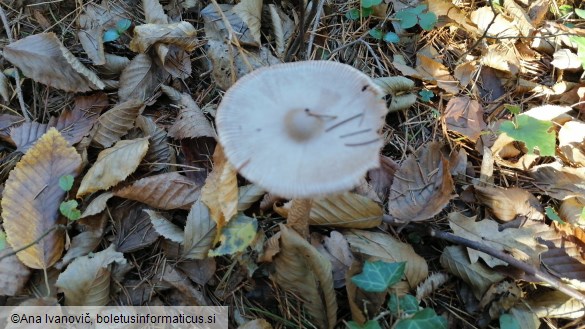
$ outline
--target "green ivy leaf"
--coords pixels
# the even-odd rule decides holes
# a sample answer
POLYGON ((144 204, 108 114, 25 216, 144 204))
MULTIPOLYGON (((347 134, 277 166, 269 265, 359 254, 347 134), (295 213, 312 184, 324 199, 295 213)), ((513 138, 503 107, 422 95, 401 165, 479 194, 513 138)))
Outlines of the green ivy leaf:
POLYGON ((377 28, 376 28, 369 30, 369 35, 373 37, 378 40, 381 40, 383 37, 383 31, 377 28))
POLYGON ((585 19, 585 10, 577 8, 575 8, 575 14, 579 17, 583 19, 585 19))
POLYGON ((77 208, 78 204, 76 200, 68 200, 70 201, 65 201, 61 202, 59 209, 62 215, 69 219, 69 220, 74 221, 80 218, 81 216, 81 212, 77 208))
POLYGON ((370 8, 377 5, 381 4, 382 0, 361 0, 361 6, 364 8, 370 8))
POLYGON ((560 218, 560 217, 554 208, 553 208, 549 206, 545 207, 545 213, 548 218, 559 223, 564 224, 566 223, 560 218))
POLYGON ((388 32, 384 35, 383 40, 389 43, 398 43, 400 40, 399 36, 396 33, 392 32, 388 32))
POLYGON ((394 284, 400 281, 404 274, 406 262, 398 262, 392 263, 381 261, 370 262, 366 261, 363 268, 362 273, 359 274, 352 277, 352 282, 361 289, 367 292, 382 292, 384 291, 394 284))
POLYGON ((511 315, 506 313, 505 313, 500 316, 499 321, 500 325, 500 329, 521 329, 520 324, 519 324, 517 319, 511 315))
POLYGON ((106 42, 111 42, 117 40, 120 36, 120 35, 116 29, 110 29, 106 31, 105 30, 103 37, 103 41, 106 42))
POLYGON ((500 131, 506 134, 514 140, 524 142, 529 151, 533 153, 535 148, 538 148, 541 156, 555 156, 555 151, 556 135, 555 131, 551 129, 553 125, 550 121, 544 121, 533 118, 527 115, 520 114, 515 117, 515 122, 509 121, 503 122, 500 127, 500 131))
POLYGON ((381 327, 378 322, 373 320, 368 321, 362 325, 356 322, 352 321, 347 322, 347 328, 352 329, 381 329, 381 327))
POLYGON ((255 218, 251 218, 240 213, 235 218, 231 219, 228 223, 222 230, 220 237, 221 245, 215 249, 209 251, 208 256, 211 257, 232 254, 245 250, 255 238, 257 229, 257 221, 255 218))
POLYGON ((58 181, 59 186, 62 190, 66 192, 70 191, 73 185, 74 179, 75 178, 71 175, 64 175, 59 178, 59 183, 58 181))
POLYGON ((399 317, 402 314, 406 314, 408 315, 416 313, 419 309, 419 301, 413 295, 407 294, 398 298, 396 294, 391 294, 388 303, 388 308, 392 315, 399 317))
POLYGON ((411 318, 399 320, 394 328, 397 329, 447 329, 447 320, 443 317, 436 314, 434 310, 430 308, 426 308, 414 314, 411 318))
POLYGON ((429 90, 425 89, 420 91, 419 90, 419 95, 420 95, 422 100, 426 102, 430 102, 432 97, 434 97, 435 96, 433 92, 429 90))
POLYGON ((426 12, 428 13, 419 14, 418 17, 418 23, 424 30, 428 31, 433 29, 437 21, 437 16, 432 12, 426 12))
POLYGON ((120 19, 116 24, 116 30, 120 35, 122 34, 129 29, 131 25, 131 21, 128 19, 120 19))

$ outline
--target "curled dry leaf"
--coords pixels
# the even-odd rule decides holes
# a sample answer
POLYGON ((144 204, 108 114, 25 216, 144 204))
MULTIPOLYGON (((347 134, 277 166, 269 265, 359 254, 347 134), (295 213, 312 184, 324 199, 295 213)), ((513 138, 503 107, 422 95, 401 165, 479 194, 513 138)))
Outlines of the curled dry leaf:
POLYGON ((280 251, 274 260, 275 271, 271 277, 278 285, 287 290, 291 290, 304 301, 304 307, 318 328, 327 328, 331 329, 335 327, 336 319, 337 305, 331 269, 331 263, 295 231, 280 224, 281 233, 280 240, 280 251))
POLYGON ((554 163, 550 164, 540 165, 529 171, 530 176, 535 179, 534 184, 543 190, 548 195, 559 200, 563 200, 572 197, 585 197, 585 186, 582 184, 577 184, 574 182, 581 182, 585 181, 585 168, 576 168, 564 167, 559 163, 554 163))
POLYGON ((406 77, 400 76, 394 76, 390 77, 382 77, 374 80, 376 84, 383 88, 386 93, 392 96, 390 104, 388 107, 388 112, 393 112, 407 109, 415 103, 417 98, 416 94, 412 93, 414 86, 414 82, 406 77))
POLYGON ((164 9, 158 0, 143 0, 142 5, 145 16, 145 20, 147 23, 158 24, 168 24, 169 20, 168 16, 164 13, 164 9))
POLYGON ((119 76, 124 69, 130 62, 130 61, 127 57, 110 54, 106 53, 105 56, 105 60, 106 60, 105 64, 97 68, 99 73, 103 76, 108 78, 113 79, 119 76))
POLYGON ((440 272, 435 272, 430 275, 427 279, 416 288, 416 294, 415 296, 418 301, 422 301, 424 299, 428 297, 444 284, 450 279, 450 275, 446 273, 440 272))
MULTIPOLYGON (((382 222, 383 211, 379 204, 368 198, 354 193, 346 193, 329 196, 322 198, 314 199, 310 210, 309 221, 309 225, 319 225, 343 228, 372 228, 378 226, 382 222)), ((282 216, 287 217, 289 212, 290 204, 282 207, 275 206, 275 211, 282 216)))
POLYGON ((528 304, 530 309, 540 318, 554 318, 577 319, 585 316, 585 305, 582 303, 574 299, 559 291, 548 291, 531 298, 526 301, 528 304))
POLYGON ((29 267, 37 269, 50 268, 60 257, 64 248, 65 238, 63 230, 54 228, 59 223, 58 208, 65 195, 65 191, 60 188, 58 182, 61 177, 65 175, 75 176, 81 165, 81 157, 53 127, 19 160, 6 182, 1 202, 3 223, 8 242, 13 249, 18 250, 30 244, 33 245, 17 253, 18 258, 29 267), (41 241, 36 240, 47 234, 41 241))
POLYGON ((521 34, 522 36, 526 37, 532 34, 534 28, 528 15, 522 7, 517 4, 514 0, 504 0, 503 3, 504 8, 507 10, 507 14, 512 18, 514 24, 521 34))
POLYGON ((196 31, 192 24, 181 20, 181 22, 169 24, 144 24, 134 27, 134 36, 129 46, 132 51, 139 53, 146 53, 149 48, 156 43, 161 43, 169 45, 176 45, 187 51, 193 51, 197 45, 196 38, 196 31))
POLYGON ((124 69, 121 74, 119 80, 120 86, 118 92, 120 102, 124 102, 131 99, 137 99, 142 101, 146 101, 152 97, 160 85, 166 80, 169 74, 154 63, 148 55, 144 54, 137 54, 124 69))
POLYGON ((539 200, 529 192, 520 188, 510 188, 506 189, 497 187, 483 186, 474 186, 474 188, 477 200, 485 206, 489 208, 496 218, 502 221, 509 221, 513 220, 518 216, 523 216, 532 220, 544 220, 544 215, 543 210, 539 200))
POLYGON ((103 147, 109 147, 118 141, 133 127, 137 117, 141 114, 145 107, 145 105, 141 100, 131 99, 119 104, 100 116, 98 120, 98 124, 93 139, 94 142, 103 147))
POLYGON ((442 117, 443 123, 448 130, 455 131, 475 142, 480 136, 482 131, 486 129, 486 125, 483 116, 483 111, 480 103, 479 102, 468 97, 452 97, 449 101, 442 117))
POLYGON ((180 93, 169 87, 163 86, 162 89, 166 94, 172 94, 171 99, 176 102, 180 109, 179 113, 173 124, 168 131, 169 136, 176 139, 203 137, 211 137, 215 138, 216 134, 213 128, 199 107, 190 95, 185 93, 180 93))
POLYGON ((429 12, 433 12, 437 17, 442 16, 447 16, 450 20, 452 22, 464 28, 464 30, 477 36, 481 36, 482 32, 475 26, 473 24, 465 13, 461 9, 454 5, 452 1, 448 0, 434 0, 428 2, 428 8, 429 12))
POLYGON ((428 219, 440 212, 448 203, 451 199, 454 188, 453 180, 449 171, 450 165, 447 159, 444 158, 441 152, 441 145, 438 143, 431 143, 415 154, 410 156, 402 163, 400 168, 395 174, 390 194, 388 206, 390 215, 402 221, 420 221, 428 219))
POLYGON ((98 214, 105 210, 105 209, 107 205, 107 201, 113 197, 115 195, 111 192, 105 192, 93 199, 85 209, 82 214, 80 218, 83 218, 98 214))
POLYGON ((542 253, 541 260, 544 267, 552 274, 570 283, 580 290, 585 290, 585 231, 580 227, 567 224, 562 224, 552 223, 552 229, 544 230, 538 234, 539 241, 547 246, 548 250, 542 253))
POLYGON ((344 234, 352 250, 361 254, 371 256, 371 261, 380 260, 388 262, 406 262, 405 276, 411 289, 414 288, 422 281, 428 277, 428 266, 426 260, 416 253, 410 244, 401 242, 387 234, 358 230, 352 230, 344 234))
POLYGON ((108 248, 94 254, 93 257, 85 256, 77 258, 68 266, 66 270, 59 275, 56 285, 65 294, 65 306, 102 306, 107 304, 110 299, 110 290, 111 270, 113 263, 123 265, 127 263, 122 253, 115 250, 113 244, 108 248))
POLYGON ((294 23, 283 11, 280 7, 273 4, 269 4, 270 15, 275 39, 276 50, 280 58, 282 57, 287 46, 294 31, 295 27, 294 23))
POLYGON ((32 35, 19 40, 4 47, 3 54, 5 58, 20 69, 24 75, 38 82, 63 90, 73 92, 84 92, 97 89, 103 89, 105 86, 95 73, 83 66, 75 56, 66 48, 61 43, 55 34, 51 32, 32 35))
POLYGON ((211 219, 209 211, 206 205, 201 202, 201 200, 197 200, 193 205, 187 217, 184 234, 183 253, 186 258, 191 259, 205 259, 212 246, 217 233, 216 227, 216 223, 211 219))
POLYGON ((250 184, 245 186, 240 187, 238 194, 238 202, 237 211, 241 212, 246 210, 250 208, 254 203, 258 201, 266 194, 265 190, 254 184, 250 184))
POLYGON ((521 64, 520 63, 520 57, 515 47, 510 47, 509 45, 501 44, 495 44, 488 47, 487 52, 482 57, 480 62, 483 66, 490 67, 499 71, 498 73, 501 74, 516 76, 520 71, 521 64))
POLYGON ((487 30, 487 36, 493 37, 512 38, 519 37, 521 33, 517 25, 512 21, 508 19, 503 15, 499 14, 494 18, 495 14, 491 7, 485 6, 486 7, 481 7, 472 12, 470 18, 472 22, 476 25, 482 34, 487 30))
POLYGON ((146 212, 150 218, 153 227, 156 232, 161 236, 174 242, 179 243, 183 243, 183 237, 184 233, 182 229, 168 220, 159 213, 149 209, 145 209, 144 212, 146 212))
POLYGON ((491 148, 492 153, 494 157, 494 161, 500 165, 523 170, 528 170, 539 157, 538 155, 528 152, 527 148, 506 134, 503 133, 498 135, 491 148))
POLYGON ((441 63, 418 52, 417 57, 417 64, 416 71, 419 72, 423 79, 437 84, 438 87, 454 95, 459 93, 460 89, 458 85, 458 81, 451 75, 447 67, 441 63))
MULTIPOLYGON (((536 241, 536 237, 539 232, 549 229, 545 224, 535 224, 518 228, 509 228, 499 231, 497 222, 486 219, 476 222, 474 217, 469 218, 459 213, 454 212, 449 214, 449 222, 454 234, 485 245, 493 249, 505 252, 520 260, 536 266, 540 265, 540 255, 548 248, 536 241)), ((500 265, 507 265, 507 263, 499 259, 481 252, 468 248, 469 258, 472 263, 476 263, 480 257, 485 261, 488 266, 492 267, 500 265)))
POLYGON ((123 140, 118 142, 112 147, 104 150, 99 153, 97 159, 94 164, 88 171, 82 180, 77 193, 78 198, 93 192, 101 190, 106 190, 124 180, 135 171, 148 149, 148 138, 139 138, 132 140, 123 140))
POLYGON ((11 247, 6 246, 4 249, 0 250, 0 296, 14 296, 19 293, 28 281, 31 271, 14 255, 6 256, 14 251, 11 247))
POLYGON ((569 161, 582 167, 585 167, 585 122, 574 120, 565 123, 561 128, 558 135, 559 143, 559 148, 562 153, 569 161))
POLYGON ((166 131, 158 126, 151 118, 140 115, 136 121, 136 126, 143 132, 143 136, 149 136, 149 149, 143 160, 144 162, 148 163, 150 171, 159 171, 167 168, 171 161, 172 154, 173 150, 167 141, 167 135, 166 131))
POLYGON ((554 60, 550 63, 555 67, 562 70, 576 70, 581 69, 582 65, 578 55, 569 49, 558 49, 553 55, 554 60))
POLYGON ((173 77, 186 79, 192 74, 191 59, 188 53, 178 45, 167 45, 158 43, 154 46, 159 60, 162 63, 163 69, 173 77))
POLYGON ((201 187, 193 181, 177 172, 171 172, 146 177, 136 181, 129 185, 114 191, 114 195, 123 198, 139 201, 155 208, 167 210, 176 209, 190 209, 192 204, 198 199, 200 193, 201 187))

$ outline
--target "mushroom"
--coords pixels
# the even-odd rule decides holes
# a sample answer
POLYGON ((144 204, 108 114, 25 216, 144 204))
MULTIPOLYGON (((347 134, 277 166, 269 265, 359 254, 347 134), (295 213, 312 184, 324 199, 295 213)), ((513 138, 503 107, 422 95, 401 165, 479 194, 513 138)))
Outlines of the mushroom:
POLYGON ((243 177, 271 193, 293 200, 287 223, 304 237, 308 236, 308 215, 312 198, 329 194, 344 192, 358 185, 368 170, 379 166, 379 153, 383 143, 380 133, 387 110, 382 89, 363 73, 348 65, 330 61, 305 61, 275 65, 258 69, 239 79, 225 94, 217 110, 216 121, 219 140, 224 149, 227 158, 243 177))

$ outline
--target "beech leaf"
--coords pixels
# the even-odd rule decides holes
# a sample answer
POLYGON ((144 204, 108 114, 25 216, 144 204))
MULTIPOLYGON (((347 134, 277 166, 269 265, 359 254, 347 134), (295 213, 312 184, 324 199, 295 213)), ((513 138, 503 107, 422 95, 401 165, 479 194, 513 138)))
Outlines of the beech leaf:
POLYGON ((187 217, 187 221, 185 226, 184 237, 183 252, 186 258, 191 259, 205 259, 212 245, 216 235, 216 224, 211 218, 207 206, 200 201, 202 200, 197 200, 193 205, 187 217))
POLYGON ((119 104, 100 116, 98 120, 98 124, 94 134, 93 141, 103 147, 109 147, 121 139, 121 137, 127 134, 129 130, 133 127, 137 117, 141 114, 145 107, 144 103, 142 101, 135 99, 131 99, 119 104))

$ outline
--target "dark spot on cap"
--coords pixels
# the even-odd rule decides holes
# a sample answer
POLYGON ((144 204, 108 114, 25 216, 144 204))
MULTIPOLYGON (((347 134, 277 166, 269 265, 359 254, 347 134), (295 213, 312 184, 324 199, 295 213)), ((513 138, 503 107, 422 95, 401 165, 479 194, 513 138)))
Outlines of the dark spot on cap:
POLYGON ((368 85, 365 85, 363 86, 361 91, 364 92, 366 89, 367 91, 368 85))

